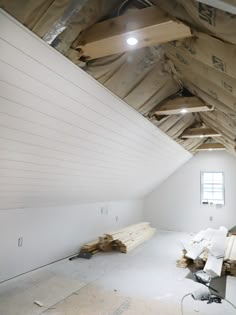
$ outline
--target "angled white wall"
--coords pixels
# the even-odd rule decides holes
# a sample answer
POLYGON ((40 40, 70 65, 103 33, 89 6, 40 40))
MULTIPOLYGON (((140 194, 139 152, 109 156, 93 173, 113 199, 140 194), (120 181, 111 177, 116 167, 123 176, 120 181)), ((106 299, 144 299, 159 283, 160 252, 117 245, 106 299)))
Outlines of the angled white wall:
POLYGON ((206 152, 199 153, 154 190, 144 201, 144 212, 145 220, 147 220, 160 229, 169 230, 186 231, 195 232, 208 227, 218 227, 222 225, 230 228, 236 225, 236 158, 226 152, 206 152), (223 171, 225 175, 225 206, 219 207, 208 205, 200 205, 200 171, 223 171), (212 216, 212 221, 209 220, 212 216))
POLYGON ((72 204, 108 200, 139 198, 143 196, 186 161, 191 155, 134 110, 103 87, 92 78, 5 13, 0 10, 0 148, 1 152, 0 163, 0 209, 26 207, 72 204))
POLYGON ((90 204, 69 206, 37 208, 19 209, 0 211, 0 282, 55 261, 74 254, 78 252, 80 247, 83 243, 97 239, 98 235, 132 224, 142 221, 142 201, 120 201, 116 202, 96 203, 90 204), (18 239, 23 237, 23 246, 18 248, 18 239))

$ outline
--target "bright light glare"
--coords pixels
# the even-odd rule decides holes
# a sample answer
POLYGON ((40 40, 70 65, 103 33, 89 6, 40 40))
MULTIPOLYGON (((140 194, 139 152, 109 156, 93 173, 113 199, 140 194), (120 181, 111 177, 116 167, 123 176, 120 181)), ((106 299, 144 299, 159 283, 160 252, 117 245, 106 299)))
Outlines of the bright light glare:
POLYGON ((212 148, 207 149, 210 151, 212 151, 212 148))
POLYGON ((138 42, 138 41, 135 37, 131 37, 126 40, 127 44, 132 46, 137 44, 138 42))
POLYGON ((187 109, 183 108, 183 110, 182 108, 180 112, 183 114, 187 113, 187 109))
POLYGON ((201 135, 200 134, 200 138, 203 138, 205 136, 201 135))

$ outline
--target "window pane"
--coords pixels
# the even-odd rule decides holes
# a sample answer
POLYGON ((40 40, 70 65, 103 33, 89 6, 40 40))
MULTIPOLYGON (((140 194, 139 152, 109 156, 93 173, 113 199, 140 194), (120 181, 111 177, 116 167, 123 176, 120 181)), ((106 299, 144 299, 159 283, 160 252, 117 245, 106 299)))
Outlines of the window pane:
POLYGON ((217 204, 224 204, 224 177, 223 172, 203 172, 201 175, 201 202, 217 204))
POLYGON ((213 173, 213 179, 216 183, 216 181, 221 182, 223 181, 223 174, 221 173, 213 173))
POLYGON ((212 173, 203 173, 203 180, 206 181, 212 182, 212 177, 213 177, 212 173))

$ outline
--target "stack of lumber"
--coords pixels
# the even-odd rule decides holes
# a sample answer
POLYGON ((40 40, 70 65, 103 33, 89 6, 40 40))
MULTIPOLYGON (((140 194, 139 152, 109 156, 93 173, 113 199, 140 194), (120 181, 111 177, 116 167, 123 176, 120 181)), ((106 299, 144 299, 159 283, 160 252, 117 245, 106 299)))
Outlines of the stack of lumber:
POLYGON ((96 253, 99 251, 99 240, 95 240, 97 241, 90 242, 83 245, 80 251, 83 252, 95 254, 96 253))
POLYGON ((126 228, 113 232, 106 234, 102 238, 101 236, 100 241, 103 245, 102 244, 102 249, 105 243, 105 247, 111 245, 115 249, 120 251, 121 252, 126 253, 130 251, 149 239, 153 236, 156 230, 150 226, 150 224, 146 222, 130 226, 126 228))
POLYGON ((211 278, 218 277, 225 274, 236 276, 236 235, 232 235, 227 237, 228 232, 226 228, 222 227, 217 230, 215 229, 208 229, 199 233, 189 242, 182 242, 183 248, 183 254, 181 258, 177 262, 175 266, 185 268, 191 266, 197 269, 203 269, 211 278))
POLYGON ((108 233, 103 234, 105 235, 100 236, 98 240, 84 245, 81 250, 89 252, 97 251, 101 250, 102 251, 108 251, 115 250, 119 251, 123 253, 127 253, 152 237, 156 231, 156 229, 152 228, 148 222, 141 222, 141 223, 129 226, 125 228, 115 231, 108 233))

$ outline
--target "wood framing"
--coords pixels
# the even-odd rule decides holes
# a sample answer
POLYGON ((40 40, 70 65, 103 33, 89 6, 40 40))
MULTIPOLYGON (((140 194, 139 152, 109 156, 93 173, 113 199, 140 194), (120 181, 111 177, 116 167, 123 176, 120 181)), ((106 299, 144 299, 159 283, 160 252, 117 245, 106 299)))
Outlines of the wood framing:
POLYGON ((186 130, 185 130, 182 135, 181 137, 184 138, 199 138, 214 137, 220 137, 221 135, 221 134, 210 128, 190 128, 186 130))
POLYGON ((182 113, 200 112, 213 110, 212 109, 212 107, 208 106, 202 101, 198 98, 194 96, 190 97, 178 97, 174 99, 167 100, 155 113, 157 115, 174 115, 182 113))
POLYGON ((124 52, 130 50, 136 49, 174 40, 180 39, 191 36, 191 31, 189 27, 178 21, 171 18, 165 13, 155 6, 154 6, 139 10, 95 24, 80 35, 72 46, 77 49, 81 49, 89 59, 93 59, 124 52), (127 44, 127 39, 131 37, 136 38, 139 42, 135 45, 131 46, 127 44))
POLYGON ((210 150, 208 151, 215 150, 224 150, 226 149, 224 145, 220 143, 205 143, 201 144, 197 149, 196 147, 196 151, 206 151, 210 150))

